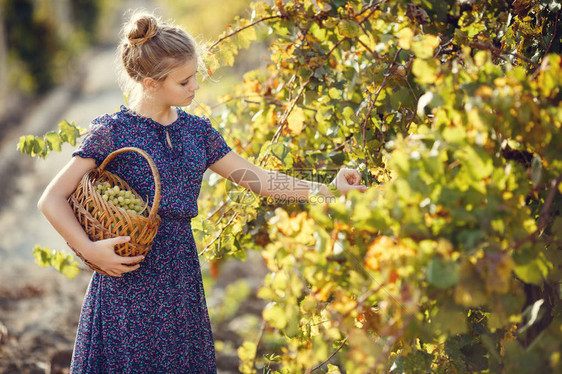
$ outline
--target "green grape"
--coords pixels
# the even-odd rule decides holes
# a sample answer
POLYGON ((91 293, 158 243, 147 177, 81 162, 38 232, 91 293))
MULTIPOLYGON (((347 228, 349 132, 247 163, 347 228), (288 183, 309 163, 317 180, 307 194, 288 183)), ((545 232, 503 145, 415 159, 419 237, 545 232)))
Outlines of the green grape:
MULTIPOLYGON (((105 201, 108 201, 116 207, 120 208, 132 214, 138 215, 142 215, 146 209, 147 205, 131 191, 126 189, 121 189, 121 187, 117 185, 112 187, 109 182, 105 181, 106 182, 99 182, 95 187, 105 201)), ((88 208, 93 210, 93 206, 88 208)))

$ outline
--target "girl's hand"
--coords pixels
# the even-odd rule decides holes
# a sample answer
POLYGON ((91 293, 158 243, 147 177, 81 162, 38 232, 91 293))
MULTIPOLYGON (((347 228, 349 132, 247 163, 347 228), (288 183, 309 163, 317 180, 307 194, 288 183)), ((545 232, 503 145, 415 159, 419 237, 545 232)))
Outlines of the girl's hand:
POLYGON ((357 170, 351 169, 341 168, 334 180, 329 184, 335 187, 343 194, 347 194, 350 190, 357 190, 362 192, 366 191, 367 187, 361 183, 361 174, 357 170))
POLYGON ((82 253, 85 259, 98 267, 109 275, 119 277, 123 275, 124 273, 133 271, 139 268, 141 264, 130 265, 144 260, 144 256, 126 257, 119 256, 114 250, 115 245, 125 243, 129 241, 131 237, 122 236, 120 237, 106 239, 93 242, 91 248, 82 253))

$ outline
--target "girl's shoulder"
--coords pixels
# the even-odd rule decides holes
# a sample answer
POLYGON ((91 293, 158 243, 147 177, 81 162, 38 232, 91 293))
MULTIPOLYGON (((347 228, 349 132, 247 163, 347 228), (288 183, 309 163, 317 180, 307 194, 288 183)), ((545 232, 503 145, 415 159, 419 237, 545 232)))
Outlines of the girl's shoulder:
POLYGON ((103 114, 96 117, 91 121, 90 128, 103 128, 107 130, 114 130, 122 126, 127 124, 127 122, 131 122, 131 116, 128 116, 123 106, 122 106, 119 111, 103 114))
POLYGON ((210 127, 212 127, 211 122, 209 118, 205 116, 198 116, 194 114, 186 112, 186 111, 179 107, 177 108, 178 112, 179 118, 181 118, 183 123, 187 124, 190 129, 195 131, 204 133, 208 132, 210 127))
POLYGON ((104 127, 111 128, 115 126, 118 122, 118 118, 117 113, 107 113, 98 116, 94 118, 91 122, 90 126, 93 127, 104 127))

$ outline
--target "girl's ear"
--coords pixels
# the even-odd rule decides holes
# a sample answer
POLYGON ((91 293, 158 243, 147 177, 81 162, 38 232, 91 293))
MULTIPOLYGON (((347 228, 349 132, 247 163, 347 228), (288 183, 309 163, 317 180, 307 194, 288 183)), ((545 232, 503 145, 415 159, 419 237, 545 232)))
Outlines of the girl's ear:
POLYGON ((161 83, 152 78, 148 77, 147 77, 142 80, 142 82, 143 86, 149 91, 153 92, 157 90, 159 88, 160 84, 161 83))

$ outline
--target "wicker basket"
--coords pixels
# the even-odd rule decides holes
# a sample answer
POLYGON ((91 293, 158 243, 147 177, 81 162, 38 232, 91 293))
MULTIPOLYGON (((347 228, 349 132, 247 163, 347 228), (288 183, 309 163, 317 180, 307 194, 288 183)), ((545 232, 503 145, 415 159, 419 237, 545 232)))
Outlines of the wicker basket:
MULTIPOLYGON (((76 189, 70 196, 68 200, 78 220, 91 240, 95 241, 120 236, 130 236, 130 241, 115 246, 115 251, 118 255, 128 257, 146 254, 151 247, 161 221, 157 213, 160 202, 161 186, 159 172, 151 157, 143 150, 133 147, 126 147, 110 153, 98 168, 92 170, 85 174, 76 189), (112 186, 118 186, 122 189, 130 190, 138 199, 145 200, 123 180, 119 177, 105 170, 106 166, 118 155, 125 152, 136 152, 145 158, 151 169, 155 186, 153 205, 147 207, 141 215, 131 213, 103 199, 95 186, 99 183, 107 182, 112 186)), ((107 275, 106 273, 93 264, 84 259, 78 251, 74 250, 78 256, 90 267, 94 270, 107 275)))

